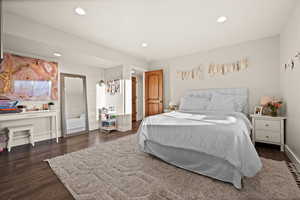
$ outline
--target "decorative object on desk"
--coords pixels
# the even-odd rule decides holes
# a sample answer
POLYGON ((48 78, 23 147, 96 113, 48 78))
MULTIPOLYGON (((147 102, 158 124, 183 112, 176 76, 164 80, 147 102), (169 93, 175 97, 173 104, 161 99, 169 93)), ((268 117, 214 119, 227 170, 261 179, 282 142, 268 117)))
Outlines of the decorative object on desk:
POLYGON ((120 93, 120 80, 109 80, 111 81, 107 81, 106 86, 107 84, 106 92, 111 95, 116 95, 114 94, 120 93))
POLYGON ((19 56, 7 53, 4 53, 4 60, 0 66, 0 94, 7 97, 11 99, 30 100, 58 100, 58 64, 54 62, 49 62, 44 60, 19 56))
POLYGON ((201 80, 205 77, 204 76, 203 70, 201 64, 199 67, 191 69, 192 70, 186 71, 177 71, 177 79, 180 80, 201 80))
POLYGON ((43 105, 42 109, 45 110, 49 110, 49 104, 43 104, 43 105))
POLYGON ((49 104, 48 102, 49 110, 55 110, 56 108, 55 107, 55 103, 53 102, 49 102, 49 104))
POLYGON ((242 59, 232 63, 218 64, 210 64, 208 68, 208 74, 212 76, 218 75, 224 75, 228 73, 239 72, 247 69, 248 67, 248 62, 247 58, 244 58, 242 59))
POLYGON ((171 111, 173 111, 177 109, 178 107, 179 106, 175 103, 171 101, 170 100, 168 109, 171 111))
POLYGON ((13 113, 18 113, 19 111, 16 106, 19 102, 20 101, 10 100, 6 98, 7 99, 0 100, 0 114, 13 113))
POLYGON ((26 112, 27 106, 23 105, 18 105, 17 108, 20 112, 26 112))
POLYGON ((264 106, 264 113, 265 115, 269 115, 273 117, 276 117, 278 115, 278 111, 282 106, 283 102, 281 101, 274 100, 268 103, 264 106))
POLYGON ((289 59, 288 63, 284 64, 284 66, 285 70, 289 69, 292 70, 294 69, 296 62, 296 61, 300 62, 300 52, 296 52, 295 56, 294 56, 289 59))
POLYGON ((263 107, 264 106, 256 106, 254 110, 254 114, 257 115, 262 115, 263 107))

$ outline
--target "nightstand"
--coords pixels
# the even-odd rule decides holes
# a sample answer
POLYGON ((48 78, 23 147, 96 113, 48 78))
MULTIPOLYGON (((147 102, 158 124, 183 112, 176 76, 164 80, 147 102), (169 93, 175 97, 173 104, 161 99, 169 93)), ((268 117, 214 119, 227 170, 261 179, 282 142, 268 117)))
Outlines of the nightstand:
POLYGON ((285 140, 284 137, 285 123, 286 117, 275 117, 259 115, 251 115, 253 128, 252 134, 252 138, 254 145, 255 143, 256 142, 267 143, 271 144, 280 145, 280 150, 284 152, 284 144, 285 140))

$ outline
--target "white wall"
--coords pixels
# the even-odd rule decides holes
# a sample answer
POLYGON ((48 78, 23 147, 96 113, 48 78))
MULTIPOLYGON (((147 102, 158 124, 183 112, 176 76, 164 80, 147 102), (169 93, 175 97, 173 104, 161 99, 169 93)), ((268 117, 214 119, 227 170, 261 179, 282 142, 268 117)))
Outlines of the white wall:
POLYGON ((166 107, 170 100, 179 103, 180 98, 186 90, 193 89, 216 88, 234 88, 245 87, 250 89, 250 110, 252 111, 255 105, 257 105, 261 96, 265 95, 280 96, 279 71, 279 36, 274 36, 274 37, 248 42, 232 46, 217 49, 206 52, 199 53, 167 60, 159 61, 151 64, 151 68, 152 70, 163 68, 164 70, 164 103, 166 107), (245 71, 231 73, 224 75, 218 75, 211 78, 208 74, 208 65, 212 63, 216 64, 231 63, 239 60, 243 58, 248 58, 249 68, 245 71), (199 66, 202 65, 204 70, 204 80, 177 80, 176 75, 176 70, 188 70, 199 66))
POLYGON ((114 106, 116 110, 117 114, 124 114, 125 110, 124 109, 124 90, 123 71, 123 66, 119 66, 117 67, 106 69, 104 71, 104 80, 108 81, 113 80, 120 80, 120 92, 116 94, 112 95, 108 93, 105 92, 106 103, 105 107, 114 106))
POLYGON ((285 71, 284 68, 284 64, 287 63, 290 58, 296 54, 296 52, 300 52, 300 2, 298 1, 294 11, 292 14, 290 19, 282 32, 280 42, 280 46, 281 64, 280 68, 281 82, 281 89, 284 99, 286 103, 287 120, 286 135, 286 143, 290 149, 291 149, 299 159, 300 157, 300 104, 299 106, 300 98, 300 61, 296 62, 296 65, 293 71, 289 70, 285 71))

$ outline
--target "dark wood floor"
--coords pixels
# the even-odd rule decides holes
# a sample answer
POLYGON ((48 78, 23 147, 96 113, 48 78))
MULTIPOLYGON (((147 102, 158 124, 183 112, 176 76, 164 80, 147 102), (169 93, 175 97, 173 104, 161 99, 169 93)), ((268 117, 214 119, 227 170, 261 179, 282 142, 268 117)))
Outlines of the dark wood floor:
MULTIPOLYGON (((82 135, 60 140, 58 144, 53 140, 39 143, 33 148, 29 145, 22 146, 13 148, 11 153, 4 152, 0 153, 0 200, 68 200, 73 198, 64 186, 59 180, 44 160, 50 158, 72 152, 99 144, 114 140, 135 133, 139 123, 135 123, 134 130, 125 133, 117 132, 109 134, 105 134, 94 131, 89 134, 82 135)), ((272 146, 259 145, 257 148, 260 156, 276 160, 287 160, 285 154, 280 152, 279 149, 272 146)))

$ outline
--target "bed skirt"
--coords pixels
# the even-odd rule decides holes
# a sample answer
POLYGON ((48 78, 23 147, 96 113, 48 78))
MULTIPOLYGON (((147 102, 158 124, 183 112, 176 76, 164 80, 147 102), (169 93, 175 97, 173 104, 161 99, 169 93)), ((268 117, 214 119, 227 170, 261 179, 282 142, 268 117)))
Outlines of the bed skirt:
POLYGON ((147 140, 145 142, 144 149, 141 149, 143 152, 148 153, 157 157, 168 163, 172 164, 178 167, 203 175, 219 180, 233 184, 238 190, 242 188, 241 180, 242 182, 242 176, 240 172, 232 165, 227 161, 204 153, 200 153, 195 151, 172 147, 161 145, 157 143, 147 140))

